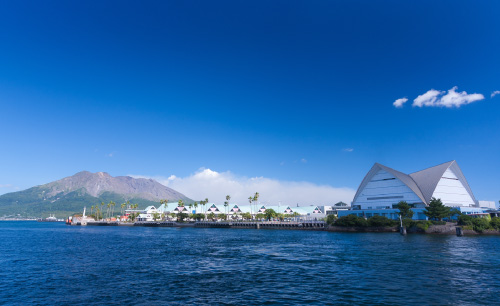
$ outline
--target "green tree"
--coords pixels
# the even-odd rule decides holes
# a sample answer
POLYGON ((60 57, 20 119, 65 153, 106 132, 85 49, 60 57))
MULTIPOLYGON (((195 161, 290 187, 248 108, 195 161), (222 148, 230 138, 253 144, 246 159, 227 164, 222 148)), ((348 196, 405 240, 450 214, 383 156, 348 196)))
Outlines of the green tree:
POLYGON ((491 217, 490 226, 493 228, 498 230, 499 228, 500 230, 500 217, 493 217, 492 219, 491 217))
POLYGON ((215 221, 215 215, 212 211, 207 217, 213 221, 215 221))
POLYGON ((252 216, 252 210, 253 212, 252 205, 253 198, 251 195, 248 199, 250 206, 250 213, 252 216))
POLYGON ((375 227, 386 227, 395 226, 399 223, 395 220, 392 220, 384 216, 377 216, 379 215, 371 217, 367 220, 368 224, 368 226, 375 227))
POLYGON ((329 214, 331 215, 327 215, 326 219, 326 223, 329 225, 333 225, 337 219, 337 216, 333 214, 329 214))
POLYGON ((359 217, 353 214, 350 214, 339 218, 338 219, 335 223, 336 226, 351 227, 365 227, 368 225, 368 221, 363 218, 364 217, 359 217))
POLYGON ((178 213, 177 216, 177 221, 179 222, 183 222, 184 220, 185 219, 189 217, 189 215, 185 213, 178 213))
POLYGON ((229 204, 229 200, 230 202, 231 197, 230 195, 226 195, 226 202, 225 200, 224 205, 226 208, 226 214, 230 213, 229 212, 227 208, 229 204))
POLYGON ((442 222, 442 219, 450 216, 450 207, 444 206, 441 200, 433 197, 429 203, 429 205, 425 208, 424 213, 429 219, 437 219, 442 222))
POLYGON ((157 212, 155 212, 151 215, 153 215, 153 220, 156 221, 160 218, 160 214, 157 212))
POLYGON ((259 220, 267 218, 265 217, 267 216, 263 213, 259 213, 256 215, 256 219, 259 220))
POLYGON ((241 215, 243 219, 247 220, 252 219, 252 217, 251 213, 247 212, 243 213, 241 215))
POLYGON ((399 210, 399 212, 397 213, 401 218, 402 219, 410 219, 413 217, 414 213, 411 209, 411 208, 406 201, 400 201, 396 206, 399 210))
POLYGON ((459 216, 462 215, 462 214, 459 209, 455 208, 454 208, 450 210, 450 217, 453 218, 455 216, 457 216, 457 220, 459 216))
POLYGON ((253 201, 255 204, 255 212, 257 215, 258 207, 257 209, 258 202, 258 198, 259 200, 260 194, 257 192, 256 191, 253 197, 253 201))
POLYGON ((272 209, 266 209, 265 214, 264 213, 265 217, 266 220, 270 220, 276 217, 277 215, 277 213, 272 209))

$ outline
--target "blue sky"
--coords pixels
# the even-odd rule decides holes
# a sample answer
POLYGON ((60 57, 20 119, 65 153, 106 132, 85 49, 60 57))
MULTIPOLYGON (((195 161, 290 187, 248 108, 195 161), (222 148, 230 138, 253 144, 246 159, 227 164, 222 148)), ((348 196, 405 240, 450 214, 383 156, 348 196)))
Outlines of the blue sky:
POLYGON ((135 175, 167 178, 172 175, 182 178, 194 177, 202 168, 245 180, 260 176, 278 182, 307 182, 316 186, 346 187, 355 190, 373 163, 378 162, 407 173, 456 159, 478 199, 500 201, 498 172, 500 168, 500 95, 491 97, 492 93, 500 89, 500 2, 494 1, 288 1, 44 1, 13 1, 0 3, 0 194, 52 181, 83 170, 108 172, 112 175, 135 175), (446 107, 442 105, 412 106, 416 98, 432 89, 440 91, 439 100, 456 86, 461 94, 482 94, 485 98, 457 107, 446 107), (405 96, 409 100, 399 108, 392 103, 405 96))

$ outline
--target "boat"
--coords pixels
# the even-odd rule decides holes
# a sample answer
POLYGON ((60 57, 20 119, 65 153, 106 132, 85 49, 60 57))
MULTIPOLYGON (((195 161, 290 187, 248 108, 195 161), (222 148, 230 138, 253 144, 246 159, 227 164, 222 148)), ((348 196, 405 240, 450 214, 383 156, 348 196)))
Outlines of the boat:
POLYGON ((58 219, 54 216, 56 215, 50 215, 49 217, 45 218, 38 218, 37 221, 40 222, 64 222, 64 219, 58 219))

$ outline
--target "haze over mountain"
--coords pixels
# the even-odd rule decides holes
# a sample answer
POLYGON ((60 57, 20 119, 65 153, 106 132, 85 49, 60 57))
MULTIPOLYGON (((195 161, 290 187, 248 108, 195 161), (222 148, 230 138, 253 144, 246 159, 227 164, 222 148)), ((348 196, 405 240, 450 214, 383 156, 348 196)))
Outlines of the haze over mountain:
POLYGON ((138 203, 140 207, 148 205, 158 205, 159 199, 167 199, 171 201, 177 201, 181 199, 186 202, 193 202, 187 196, 163 185, 152 179, 134 178, 127 176, 114 177, 105 172, 92 173, 87 171, 82 171, 72 176, 42 185, 33 187, 22 191, 5 194, 0 196, 0 215, 20 214, 24 216, 45 216, 51 213, 63 217, 76 212, 81 212, 84 206, 88 207, 103 202, 113 201, 119 205, 124 202, 138 203))

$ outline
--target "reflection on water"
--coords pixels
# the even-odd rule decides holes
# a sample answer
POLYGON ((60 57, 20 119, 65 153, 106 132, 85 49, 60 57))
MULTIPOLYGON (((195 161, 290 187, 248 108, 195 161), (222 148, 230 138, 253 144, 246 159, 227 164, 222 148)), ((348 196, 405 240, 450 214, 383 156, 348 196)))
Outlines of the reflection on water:
POLYGON ((62 224, 27 222, 0 222, 0 301, 6 304, 130 304, 149 305, 153 303, 167 304, 288 305, 296 304, 319 305, 331 304, 340 305, 458 305, 497 304, 500 290, 500 275, 497 268, 500 264, 500 239, 496 237, 468 237, 417 235, 402 236, 391 233, 363 234, 273 230, 112 227, 70 227, 62 224))

